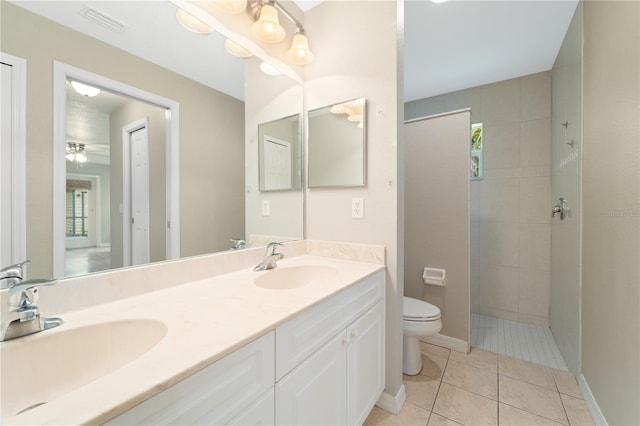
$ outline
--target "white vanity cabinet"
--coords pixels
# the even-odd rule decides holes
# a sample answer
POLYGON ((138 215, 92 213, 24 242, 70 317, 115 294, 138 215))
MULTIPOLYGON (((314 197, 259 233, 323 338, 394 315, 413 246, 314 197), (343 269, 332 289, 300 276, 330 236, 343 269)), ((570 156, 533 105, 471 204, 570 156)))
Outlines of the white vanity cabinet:
POLYGON ((362 424, 384 388, 384 271, 379 271, 310 308, 270 332, 107 422, 111 425, 151 424, 156 425, 178 424, 218 425, 222 424, 263 425, 281 424, 286 425, 322 424, 329 425, 362 424))
POLYGON ((154 425, 196 425, 245 424, 274 424, 274 332, 270 332, 194 374, 109 421, 107 425, 131 425, 135 424, 154 425))
POLYGON ((384 273, 380 272, 299 316, 276 329, 276 374, 279 380, 276 384, 276 423, 301 425, 308 424, 340 425, 345 424, 362 424, 384 389, 384 273), (294 360, 306 358, 297 365, 294 360))

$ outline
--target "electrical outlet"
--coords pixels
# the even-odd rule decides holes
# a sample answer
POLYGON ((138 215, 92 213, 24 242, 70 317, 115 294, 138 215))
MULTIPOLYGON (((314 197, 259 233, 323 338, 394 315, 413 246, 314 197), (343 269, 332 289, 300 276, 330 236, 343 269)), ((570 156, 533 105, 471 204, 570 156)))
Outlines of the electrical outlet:
POLYGON ((270 201, 268 200, 262 200, 262 215, 263 217, 267 217, 270 216, 270 201))
POLYGON ((352 198, 352 218, 355 219, 363 219, 364 217, 364 199, 362 198, 352 198))

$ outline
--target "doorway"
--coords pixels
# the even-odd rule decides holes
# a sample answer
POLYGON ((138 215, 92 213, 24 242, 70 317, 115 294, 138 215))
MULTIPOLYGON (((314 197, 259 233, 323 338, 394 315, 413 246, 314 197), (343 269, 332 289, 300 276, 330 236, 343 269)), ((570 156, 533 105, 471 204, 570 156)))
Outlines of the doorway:
MULTIPOLYGON (((153 172, 153 181, 162 188, 158 191, 145 191, 159 193, 161 200, 151 203, 152 210, 160 213, 157 220, 147 221, 153 229, 159 229, 155 244, 154 237, 150 236, 150 244, 163 252, 155 260, 173 259, 179 257, 179 226, 170 227, 171 222, 179 223, 179 188, 178 103, 90 72, 59 62, 54 62, 54 195, 53 263, 54 277, 65 277, 65 193, 66 171, 65 150, 68 144, 66 107, 68 98, 67 87, 70 81, 81 82, 109 93, 127 98, 130 104, 141 105, 154 109, 154 122, 162 132, 155 132, 161 139, 156 145, 161 149, 161 158, 155 162, 161 164, 161 171, 153 172)), ((109 173, 111 200, 107 204, 109 208, 111 231, 102 235, 110 234, 111 256, 110 268, 116 268, 130 264, 145 263, 144 260, 153 261, 153 250, 143 254, 142 258, 126 262, 123 254, 125 250, 124 209, 126 204, 124 194, 123 148, 111 146, 108 150, 111 157, 115 156, 117 161, 116 170, 109 173)), ((137 117, 124 114, 120 118, 130 117, 116 130, 119 135, 124 124, 150 113, 139 114, 136 111, 137 117)), ((117 145, 122 143, 121 138, 117 145)))

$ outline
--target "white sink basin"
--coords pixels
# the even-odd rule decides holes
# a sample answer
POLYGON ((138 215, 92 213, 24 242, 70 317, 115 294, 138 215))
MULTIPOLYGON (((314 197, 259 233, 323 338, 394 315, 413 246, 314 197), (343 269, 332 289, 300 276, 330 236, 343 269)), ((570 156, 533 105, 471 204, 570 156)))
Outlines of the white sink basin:
POLYGON ((26 337, 4 342, 0 347, 0 369, 2 373, 0 380, 0 408, 3 419, 51 401, 65 394, 75 390, 124 366, 147 352, 162 340, 167 331, 166 325, 160 321, 144 319, 133 319, 101 323, 64 330, 64 323, 59 330, 52 329, 26 337))
POLYGON ((254 281, 256 286, 268 289, 281 290, 300 288, 312 284, 321 282, 330 278, 337 274, 337 270, 331 267, 315 265, 309 265, 307 266, 301 266, 279 267, 275 269, 263 272, 254 281))

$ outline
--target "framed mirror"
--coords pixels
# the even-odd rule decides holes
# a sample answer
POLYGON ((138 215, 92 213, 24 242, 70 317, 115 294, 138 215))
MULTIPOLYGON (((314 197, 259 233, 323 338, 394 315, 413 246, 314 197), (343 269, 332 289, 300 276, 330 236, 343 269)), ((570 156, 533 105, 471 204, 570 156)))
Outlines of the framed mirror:
POLYGON ((366 99, 363 97, 316 109, 308 112, 308 188, 364 186, 366 182, 366 99))
POLYGON ((301 124, 300 115, 296 114, 269 122, 260 124, 258 128, 259 168, 260 173, 259 184, 260 192, 275 191, 300 190, 302 184, 301 171, 301 124))

